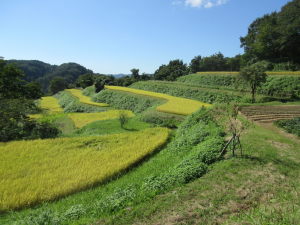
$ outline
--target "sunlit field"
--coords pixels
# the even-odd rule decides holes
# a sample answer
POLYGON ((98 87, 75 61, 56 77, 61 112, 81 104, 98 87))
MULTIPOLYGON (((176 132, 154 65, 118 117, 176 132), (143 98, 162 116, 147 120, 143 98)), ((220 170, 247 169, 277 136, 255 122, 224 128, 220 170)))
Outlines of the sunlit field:
POLYGON ((112 110, 110 111, 103 112, 97 113, 82 113, 70 114, 68 115, 71 120, 75 123, 76 128, 80 128, 86 125, 87 124, 100 120, 114 119, 118 118, 121 112, 122 112, 129 117, 131 117, 135 115, 129 110, 112 110))
POLYGON ((83 103, 97 106, 104 107, 108 107, 109 105, 105 103, 98 103, 90 101, 90 97, 89 97, 82 95, 82 91, 81 90, 73 89, 66 89, 64 90, 70 92, 76 97, 78 97, 80 102, 83 103))
POLYGON ((162 112, 175 114, 182 115, 188 115, 195 111, 200 107, 205 106, 203 107, 208 107, 212 105, 198 101, 183 98, 170 96, 170 95, 159 93, 141 90, 122 87, 116 86, 105 86, 106 89, 114 90, 123 91, 129 92, 137 94, 149 96, 167 100, 169 101, 166 104, 159 106, 156 107, 156 110, 162 112))
POLYGON ((6 143, 0 143, 0 211, 4 211, 31 206, 42 202, 56 199, 82 190, 103 182, 122 171, 163 145, 168 140, 169 130, 166 128, 153 128, 135 132, 109 135, 105 136, 72 138, 62 138, 42 140, 24 141, 18 141, 6 143))
MULTIPOLYGON (((43 109, 50 110, 50 112, 51 114, 62 113, 63 109, 58 103, 58 99, 57 99, 53 97, 42 97, 41 102, 41 108, 43 109)), ((43 116, 41 115, 43 114, 37 114, 33 115, 30 115, 30 118, 33 119, 37 119, 43 116)))

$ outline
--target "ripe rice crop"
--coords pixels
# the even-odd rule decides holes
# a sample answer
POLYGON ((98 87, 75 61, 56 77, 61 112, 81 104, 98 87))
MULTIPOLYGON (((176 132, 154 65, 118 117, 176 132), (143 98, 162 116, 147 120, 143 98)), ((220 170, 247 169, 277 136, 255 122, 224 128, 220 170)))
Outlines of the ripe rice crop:
POLYGON ((70 114, 68 115, 71 120, 75 123, 76 128, 80 128, 92 122, 100 120, 114 119, 119 117, 120 113, 123 112, 129 117, 136 116, 129 110, 112 110, 110 111, 103 112, 97 113, 82 113, 70 114))
POLYGON ((81 90, 73 89, 66 89, 65 91, 71 92, 75 97, 79 98, 79 101, 82 103, 98 106, 104 107, 108 107, 109 105, 105 103, 100 103, 92 102, 89 97, 82 95, 82 91, 81 90))
MULTIPOLYGON (((51 114, 60 113, 62 113, 63 109, 61 107, 58 103, 58 99, 57 99, 53 97, 42 97, 41 102, 41 108, 43 109, 50 110, 51 112, 51 114)), ((28 116, 32 119, 37 119, 43 116, 41 115, 43 114, 37 114, 33 115, 28 116)))
POLYGON ((0 143, 0 212, 28 207, 42 202, 54 200, 104 182, 133 165, 166 143, 169 133, 168 128, 151 128, 136 132, 132 132, 102 136, 71 138, 62 138, 42 140, 20 141, 16 141, 5 143, 0 143))
POLYGON ((53 113, 61 113, 63 110, 59 104, 58 103, 58 99, 57 99, 53 97, 42 97, 41 104, 41 108, 50 110, 52 114, 53 113))
POLYGON ((200 107, 205 106, 203 107, 208 107, 212 105, 198 101, 193 100, 177 97, 175 97, 165 94, 153 92, 141 90, 122 87, 116 86, 105 86, 106 89, 114 90, 123 91, 129 92, 137 94, 149 96, 167 100, 169 101, 165 104, 160 106, 155 107, 157 111, 175 114, 182 115, 188 115, 195 111, 200 107))

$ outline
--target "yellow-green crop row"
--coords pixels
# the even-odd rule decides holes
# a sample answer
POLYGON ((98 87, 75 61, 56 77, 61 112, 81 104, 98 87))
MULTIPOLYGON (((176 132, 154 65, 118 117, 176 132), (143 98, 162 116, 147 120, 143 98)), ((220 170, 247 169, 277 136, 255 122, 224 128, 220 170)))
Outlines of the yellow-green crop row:
POLYGON ((195 111, 200 107, 205 106, 203 107, 208 107, 212 105, 210 104, 209 104, 193 100, 177 97, 175 97, 165 94, 153 92, 141 90, 122 87, 116 86, 105 86, 106 89, 114 90, 123 91, 129 92, 142 95, 154 97, 167 100, 169 101, 165 104, 156 107, 157 111, 175 114, 182 115, 188 115, 195 111))
POLYGON ((65 91, 71 92, 75 97, 79 98, 79 101, 82 103, 98 106, 104 107, 108 107, 109 105, 105 103, 100 103, 92 102, 89 97, 82 95, 82 91, 81 90, 73 89, 66 89, 65 91))
POLYGON ((122 112, 129 117, 133 117, 135 115, 129 110, 113 110, 109 111, 96 113, 84 113, 68 114, 68 116, 75 124, 76 128, 80 128, 86 125, 95 121, 102 120, 113 119, 118 118, 121 112, 122 112))
MULTIPOLYGON (((239 74, 239 72, 235 72, 221 71, 208 71, 206 72, 198 72, 195 74, 202 75, 235 75, 239 74)), ((267 71, 266 74, 269 75, 300 75, 300 71, 287 71, 277 72, 271 71, 267 71)))
POLYGON ((42 97, 41 104, 41 108, 50 110, 52 114, 53 113, 61 113, 63 110, 59 104, 58 103, 58 99, 57 99, 53 97, 42 97))
POLYGON ((169 130, 165 128, 151 128, 137 132, 133 132, 103 136, 89 137, 48 139, 44 140, 18 141, 4 143, 0 143, 0 212, 28 207, 42 202, 49 201, 89 188, 95 185, 100 184, 139 161, 156 149, 164 145, 168 138, 169 130))
MULTIPOLYGON (((58 103, 58 99, 57 99, 53 97, 42 97, 41 102, 41 107, 42 109, 46 109, 51 111, 51 114, 60 113, 63 111, 63 110, 59 104, 58 103)), ((43 115, 41 114, 37 114, 33 115, 30 115, 30 118, 33 119, 37 119, 41 117, 43 115)))

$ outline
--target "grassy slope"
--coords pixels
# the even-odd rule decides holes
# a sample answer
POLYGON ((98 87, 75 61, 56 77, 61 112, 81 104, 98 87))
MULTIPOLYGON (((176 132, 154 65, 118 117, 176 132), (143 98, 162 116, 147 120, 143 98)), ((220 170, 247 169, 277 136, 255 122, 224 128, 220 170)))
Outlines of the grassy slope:
POLYGON ((296 224, 300 216, 299 212, 300 206, 299 191, 300 155, 299 148, 300 140, 294 136, 286 133, 273 125, 263 125, 267 127, 257 125, 247 131, 242 136, 242 143, 246 155, 242 158, 238 157, 233 160, 227 155, 227 159, 216 164, 214 166, 208 174, 192 183, 186 185, 159 196, 148 202, 128 208, 124 211, 115 215, 105 218, 107 219, 101 221, 106 224, 199 224, 240 224, 245 221, 251 224, 269 224, 273 222, 276 224, 296 224))
MULTIPOLYGON (((300 156, 298 149, 300 142, 295 136, 287 134, 281 129, 270 125, 263 125, 267 127, 257 126, 245 132, 242 137, 242 143, 246 153, 246 157, 233 160, 229 158, 214 165, 210 172, 200 179, 140 204, 131 205, 118 212, 108 215, 100 220, 102 224, 167 224, 183 223, 188 224, 195 223, 203 224, 226 223, 230 224, 246 222, 252 224, 256 220, 258 224, 274 222, 278 224, 294 224, 300 216, 297 212, 299 211, 299 188, 300 156), (291 215, 289 219, 285 213, 291 215)), ((126 175, 97 190, 90 190, 61 200, 54 204, 47 205, 31 210, 30 209, 5 215, 0 221, 17 220, 32 214, 37 217, 53 210, 60 210, 64 211, 73 206, 84 203, 101 196, 104 189, 106 194, 111 193, 118 187, 125 188, 130 179, 126 175)), ((131 171, 128 176, 134 179, 134 170, 144 171, 139 175, 147 176, 151 170, 147 170, 144 165, 156 160, 153 158, 131 171)), ((78 135, 90 135, 88 125, 78 135)), ((107 122, 107 129, 102 132, 109 132, 110 127, 115 128, 107 122)), ((91 220, 81 220, 78 224, 90 223, 91 220)), ((95 123, 90 127, 94 129, 100 126, 95 123)), ((276 105, 280 102, 272 102, 267 104, 276 105)), ((289 104, 300 104, 299 102, 287 103, 289 104)))

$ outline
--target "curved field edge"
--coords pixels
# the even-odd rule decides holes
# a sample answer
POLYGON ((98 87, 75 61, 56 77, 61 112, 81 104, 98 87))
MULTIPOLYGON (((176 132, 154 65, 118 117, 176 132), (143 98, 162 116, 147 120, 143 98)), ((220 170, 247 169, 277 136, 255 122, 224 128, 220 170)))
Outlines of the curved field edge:
POLYGON ((118 119, 121 114, 121 113, 127 117, 131 117, 136 116, 129 110, 111 110, 109 111, 97 113, 83 113, 69 114, 68 116, 75 124, 76 128, 81 128, 86 125, 93 122, 101 120, 116 119, 117 117, 118 119))
POLYGON ((0 191, 1 195, 0 204, 0 211, 3 212, 32 206, 47 201, 51 201, 66 196, 102 183, 119 173, 125 170, 165 144, 169 135, 169 130, 165 128, 152 128, 136 132, 117 134, 95 137, 65 138, 60 138, 49 140, 22 141, 5 143, 0 143, 0 174, 1 180, 0 191))
POLYGON ((195 111, 200 107, 205 106, 203 107, 208 107, 212 105, 205 103, 193 100, 178 97, 174 97, 169 95, 153 92, 122 87, 116 86, 105 86, 105 88, 111 90, 115 90, 129 92, 137 94, 149 96, 167 100, 169 101, 166 104, 155 107, 157 111, 168 113, 182 115, 188 115, 195 111))
POLYGON ((56 94, 53 97, 57 98, 59 100, 58 103, 63 109, 64 107, 63 113, 82 112, 90 113, 93 112, 101 112, 106 111, 110 109, 110 107, 101 107, 84 103, 79 102, 79 98, 75 97, 71 92, 65 91, 61 91, 56 94))
MULTIPOLYGON (((40 101, 40 106, 41 108, 46 110, 50 110, 51 114, 54 114, 63 112, 63 108, 58 104, 58 100, 56 98, 52 97, 42 97, 40 101)), ((33 114, 35 115, 30 115, 30 118, 33 119, 37 119, 43 116, 43 114, 33 114)))
POLYGON ((136 167, 132 168, 129 172, 118 176, 118 179, 112 180, 104 185, 69 196, 56 202, 30 209, 23 210, 19 212, 11 212, 0 217, 0 223, 9 224, 41 224, 46 222, 49 224, 87 224, 95 222, 102 218, 105 218, 118 212, 124 212, 125 208, 146 202, 158 195, 190 182, 200 177, 207 172, 208 166, 216 161, 224 144, 222 128, 210 119, 209 114, 206 109, 202 108, 188 116, 186 121, 183 122, 168 145, 155 154, 148 158, 136 167))
POLYGON ((91 97, 88 97, 84 95, 82 95, 82 91, 81 90, 73 89, 66 89, 64 90, 70 92, 76 97, 80 99, 78 100, 82 103, 98 106, 103 107, 109 107, 109 105, 105 103, 100 103, 92 102, 90 98, 91 97))

